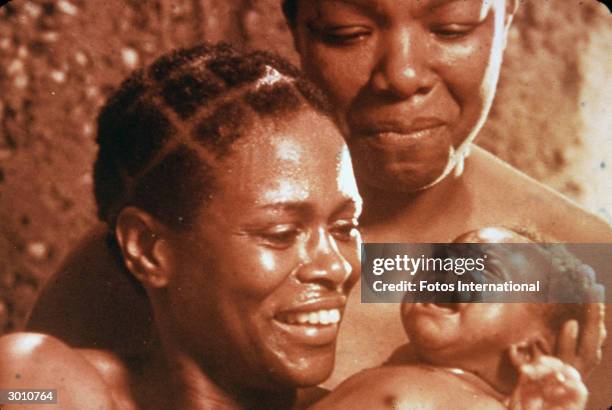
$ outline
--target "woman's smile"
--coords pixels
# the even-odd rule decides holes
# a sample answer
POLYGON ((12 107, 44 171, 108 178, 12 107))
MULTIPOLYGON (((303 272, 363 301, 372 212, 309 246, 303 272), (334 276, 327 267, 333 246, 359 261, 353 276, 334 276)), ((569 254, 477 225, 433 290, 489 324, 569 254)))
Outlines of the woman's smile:
POLYGON ((293 304, 293 306, 283 309, 274 315, 273 320, 278 327, 297 342, 307 345, 317 346, 321 346, 334 343, 336 338, 342 316, 347 299, 345 295, 330 295, 308 300, 302 303, 293 304))
POLYGON ((349 291, 357 280, 359 235, 355 225, 361 206, 347 148, 340 133, 330 120, 309 112, 302 112, 288 120, 280 122, 261 122, 249 131, 250 135, 234 145, 233 152, 223 163, 224 171, 219 177, 215 194, 203 208, 187 242, 184 237, 176 238, 182 253, 178 258, 180 276, 175 285, 182 287, 176 304, 183 306, 177 320, 200 318, 207 324, 194 338, 201 340, 198 350, 207 352, 206 360, 220 362, 240 359, 249 365, 241 371, 241 377, 250 381, 263 370, 271 379, 255 378, 257 382, 271 384, 288 380, 299 385, 313 384, 325 379, 333 368, 337 335, 349 291), (207 329, 215 329, 214 338, 207 329))

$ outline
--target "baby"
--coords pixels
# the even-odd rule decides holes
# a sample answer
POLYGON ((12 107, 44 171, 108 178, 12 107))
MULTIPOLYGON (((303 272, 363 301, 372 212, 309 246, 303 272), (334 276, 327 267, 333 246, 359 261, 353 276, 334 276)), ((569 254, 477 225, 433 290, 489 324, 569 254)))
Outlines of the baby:
MULTIPOLYGON (((459 408, 482 409, 510 408, 515 410, 540 409, 582 409, 586 406, 587 392, 579 373, 572 367, 551 356, 562 324, 571 319, 577 320, 580 325, 584 317, 585 304, 541 303, 413 303, 402 305, 401 315, 403 324, 410 341, 406 348, 400 349, 384 367, 365 370, 351 377, 313 408, 318 409, 442 409, 459 408)), ((593 271, 560 246, 535 245, 521 248, 521 256, 485 245, 479 250, 487 254, 491 275, 507 279, 515 271, 520 271, 519 276, 527 274, 540 275, 545 287, 562 287, 559 281, 582 283, 584 295, 595 285, 593 271), (541 269, 549 261, 553 269, 541 269)), ((539 241, 534 236, 501 228, 486 228, 460 235, 454 242, 475 244, 496 243, 525 243, 539 241)))

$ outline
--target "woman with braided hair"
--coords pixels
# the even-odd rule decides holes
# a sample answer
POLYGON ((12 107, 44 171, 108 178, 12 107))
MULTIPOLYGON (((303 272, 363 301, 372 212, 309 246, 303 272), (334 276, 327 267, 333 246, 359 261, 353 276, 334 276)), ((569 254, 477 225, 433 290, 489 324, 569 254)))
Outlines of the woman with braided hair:
MULTIPOLYGON (((322 0, 318 1, 282 0, 283 8, 307 77, 329 94, 353 158, 357 180, 364 202, 364 214, 360 221, 365 239, 370 242, 447 242, 462 233, 490 225, 527 226, 563 241, 584 242, 612 242, 612 229, 604 222, 472 144, 487 117, 494 95, 510 26, 519 1, 513 0, 322 0)), ((47 332, 84 347, 96 346, 127 354, 139 353, 156 338, 148 326, 149 310, 139 295, 110 271, 116 270, 100 241, 101 233, 94 233, 68 258, 63 268, 47 283, 30 318, 28 329, 47 332), (113 328, 129 330, 123 338, 116 337, 113 328)), ((338 365, 329 387, 363 368, 378 365, 406 338, 396 320, 397 308, 392 305, 361 304, 357 292, 352 295, 340 336, 338 365)), ((579 328, 574 320, 565 323, 556 354, 586 374, 600 360, 603 332, 599 329, 602 316, 594 304, 585 325, 579 328)))
MULTIPOLYGON (((296 387, 320 384, 333 370, 336 337, 349 290, 357 280, 359 234, 356 227, 361 205, 346 144, 332 121, 327 100, 289 64, 272 55, 260 52, 242 54, 225 45, 178 50, 128 78, 99 114, 97 139, 99 150, 95 165, 95 192, 99 217, 109 226, 109 241, 128 274, 147 295, 158 339, 135 358, 102 349, 74 349, 53 337, 35 333, 17 333, 0 338, 0 386, 13 389, 46 386, 56 389, 60 409, 101 409, 290 408, 296 400, 296 387)), ((119 332, 115 338, 130 337, 119 332)))

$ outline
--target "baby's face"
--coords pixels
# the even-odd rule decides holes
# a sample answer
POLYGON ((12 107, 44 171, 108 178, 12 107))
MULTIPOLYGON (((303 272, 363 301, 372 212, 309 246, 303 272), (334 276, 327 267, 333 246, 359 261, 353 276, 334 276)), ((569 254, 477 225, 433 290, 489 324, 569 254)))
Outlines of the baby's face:
POLYGON ((418 303, 404 306, 402 313, 403 324, 412 345, 420 357, 433 364, 453 367, 470 368, 470 363, 482 360, 486 357, 500 357, 511 345, 524 341, 546 338, 548 332, 545 322, 531 303, 458 303, 450 304, 418 303))
MULTIPOLYGON (((546 338, 548 330, 542 314, 529 303, 416 303, 402 306, 402 322, 412 344, 421 357, 437 365, 466 367, 466 363, 481 359, 488 355, 499 356, 513 344, 529 339, 546 338)), ((521 278, 541 276, 537 279, 545 280, 544 260, 535 253, 530 254, 530 248, 520 247, 521 253, 507 251, 510 247, 502 247, 490 249, 483 247, 483 252, 487 253, 486 272, 493 280, 521 282, 521 278)), ((468 243, 524 243, 530 240, 513 232, 498 228, 487 228, 462 235, 455 242, 468 243)))

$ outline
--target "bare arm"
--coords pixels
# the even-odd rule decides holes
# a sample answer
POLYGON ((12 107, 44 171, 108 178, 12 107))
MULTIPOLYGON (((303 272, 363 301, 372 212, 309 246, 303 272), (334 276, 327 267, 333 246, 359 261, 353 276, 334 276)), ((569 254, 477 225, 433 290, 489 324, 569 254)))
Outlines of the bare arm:
POLYGON ((92 348, 108 350, 119 353, 138 354, 156 338, 148 302, 145 294, 123 269, 107 244, 107 228, 101 225, 83 237, 80 243, 66 259, 60 269, 50 276, 42 289, 34 306, 27 325, 28 331, 50 334, 78 348, 92 348), (117 338, 116 334, 121 334, 122 338, 117 338))

